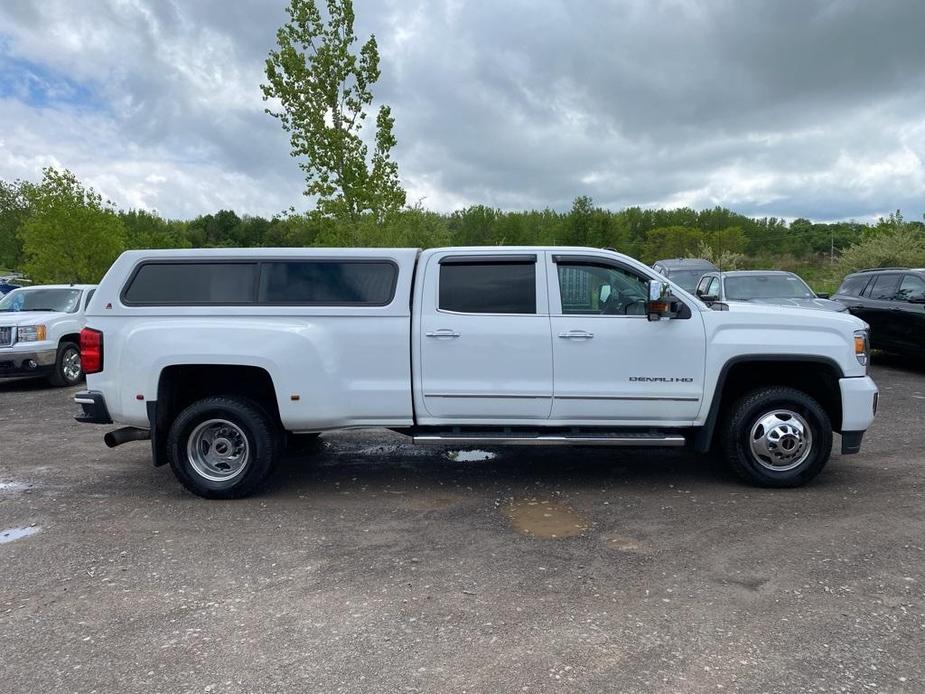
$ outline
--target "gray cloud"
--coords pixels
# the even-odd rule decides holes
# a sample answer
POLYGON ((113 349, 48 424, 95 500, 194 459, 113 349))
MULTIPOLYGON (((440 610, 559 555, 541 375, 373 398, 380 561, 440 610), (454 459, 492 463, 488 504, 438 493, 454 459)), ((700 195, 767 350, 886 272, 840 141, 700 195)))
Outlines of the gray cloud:
MULTIPOLYGON (((505 3, 356 0, 359 34, 376 33, 384 63, 377 97, 393 106, 399 140, 397 157, 410 198, 442 211, 477 202, 506 208, 567 207, 576 195, 589 194, 602 205, 725 205, 753 215, 868 218, 899 207, 915 218, 925 209, 925 47, 918 34, 925 23, 925 5, 915 0, 728 2, 615 0, 586 3, 509 0, 505 3)), ((70 167, 122 205, 154 207, 167 214, 188 216, 223 206, 266 215, 292 205, 304 206, 301 176, 279 125, 264 113, 259 91, 264 59, 284 14, 283 2, 99 2, 13 2, 0 5, 5 60, 33 65, 87 89, 86 103, 32 103, 11 89, 0 91, 0 177, 33 176, 49 161, 70 167)))

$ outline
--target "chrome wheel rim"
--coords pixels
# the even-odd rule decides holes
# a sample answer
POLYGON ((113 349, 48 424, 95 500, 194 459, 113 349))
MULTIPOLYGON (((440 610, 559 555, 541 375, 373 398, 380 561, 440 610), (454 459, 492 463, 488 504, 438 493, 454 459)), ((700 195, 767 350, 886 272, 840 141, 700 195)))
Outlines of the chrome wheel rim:
POLYGON ((780 409, 761 415, 751 429, 749 440, 751 452, 757 463, 768 470, 779 472, 791 470, 801 465, 811 454, 813 441, 811 428, 805 419, 795 411, 780 409))
POLYGON ((65 354, 62 360, 62 371, 67 380, 71 381, 75 381, 81 377, 82 369, 80 359, 80 353, 75 349, 69 349, 65 354))
POLYGON ((210 481, 223 482, 233 479, 243 472, 249 460, 249 445, 244 431, 234 423, 223 419, 210 419, 199 424, 191 433, 188 440, 187 453, 190 464, 197 474, 210 481))

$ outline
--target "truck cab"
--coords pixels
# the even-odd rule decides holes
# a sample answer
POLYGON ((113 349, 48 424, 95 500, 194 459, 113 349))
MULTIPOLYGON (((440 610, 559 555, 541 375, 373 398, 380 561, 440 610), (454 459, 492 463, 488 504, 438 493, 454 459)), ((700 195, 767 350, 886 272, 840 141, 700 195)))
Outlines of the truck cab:
POLYGON ((794 486, 812 479, 828 461, 834 433, 840 433, 843 453, 857 452, 876 409, 877 389, 867 374, 867 325, 853 316, 750 305, 734 312, 713 311, 687 291, 630 257, 608 250, 562 247, 472 247, 428 249, 244 249, 129 251, 119 258, 99 286, 83 336, 89 389, 75 398, 83 410, 80 421, 128 425, 106 436, 110 445, 151 438, 154 464, 170 464, 180 481, 195 494, 223 498, 251 493, 269 473, 286 438, 356 427, 385 427, 409 435, 417 444, 679 446, 723 456, 744 479, 763 486, 794 486))

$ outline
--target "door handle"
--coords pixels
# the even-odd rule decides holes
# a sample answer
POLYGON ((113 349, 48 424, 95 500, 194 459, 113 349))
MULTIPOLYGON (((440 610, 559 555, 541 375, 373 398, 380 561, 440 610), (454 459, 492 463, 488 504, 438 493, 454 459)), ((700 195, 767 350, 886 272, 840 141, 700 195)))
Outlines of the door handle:
POLYGON ((594 337, 593 333, 583 330, 570 330, 566 332, 560 332, 558 335, 559 338, 572 339, 590 339, 594 337))
POLYGON ((437 338, 456 338, 460 337, 460 333, 450 329, 441 329, 439 330, 426 332, 425 335, 426 337, 437 338))

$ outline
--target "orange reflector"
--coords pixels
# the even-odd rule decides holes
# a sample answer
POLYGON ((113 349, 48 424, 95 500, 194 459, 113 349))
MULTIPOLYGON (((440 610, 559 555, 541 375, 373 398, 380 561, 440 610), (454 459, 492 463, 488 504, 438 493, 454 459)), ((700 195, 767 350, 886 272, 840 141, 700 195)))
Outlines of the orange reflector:
POLYGON ((863 354, 865 351, 865 341, 864 337, 859 335, 855 335, 854 339, 855 349, 856 354, 863 354))

